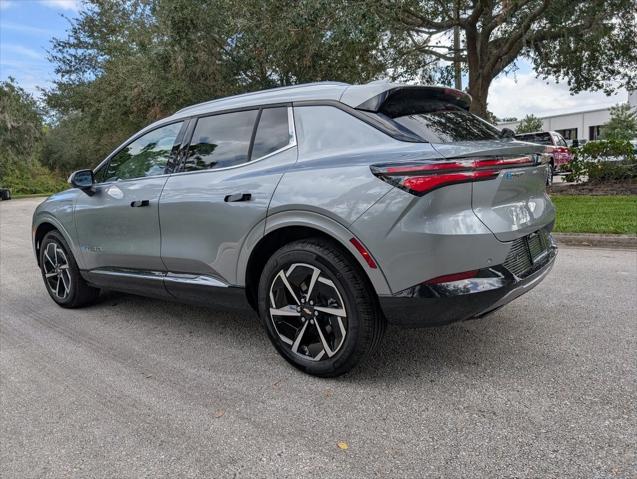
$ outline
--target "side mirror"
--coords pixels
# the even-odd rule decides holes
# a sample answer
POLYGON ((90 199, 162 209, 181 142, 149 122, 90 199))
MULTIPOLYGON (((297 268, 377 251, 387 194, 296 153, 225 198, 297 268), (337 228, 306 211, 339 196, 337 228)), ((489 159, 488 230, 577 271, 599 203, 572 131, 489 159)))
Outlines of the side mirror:
POLYGON ((504 138, 512 138, 515 136, 515 132, 514 131, 510 129, 505 127, 506 128, 502 128, 501 133, 501 137, 504 138))
POLYGON ((93 171, 89 169, 84 170, 79 170, 72 173, 69 178, 68 183, 72 186, 84 190, 90 190, 93 186, 95 181, 93 171))

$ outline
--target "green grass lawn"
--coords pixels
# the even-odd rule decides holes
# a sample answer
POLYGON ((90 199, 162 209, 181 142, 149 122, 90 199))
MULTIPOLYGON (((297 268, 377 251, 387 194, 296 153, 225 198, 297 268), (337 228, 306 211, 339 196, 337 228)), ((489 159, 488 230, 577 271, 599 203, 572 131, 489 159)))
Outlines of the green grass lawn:
POLYGON ((551 198, 557 210, 557 218, 554 231, 558 232, 581 233, 621 234, 637 234, 637 195, 619 196, 556 195, 551 198))

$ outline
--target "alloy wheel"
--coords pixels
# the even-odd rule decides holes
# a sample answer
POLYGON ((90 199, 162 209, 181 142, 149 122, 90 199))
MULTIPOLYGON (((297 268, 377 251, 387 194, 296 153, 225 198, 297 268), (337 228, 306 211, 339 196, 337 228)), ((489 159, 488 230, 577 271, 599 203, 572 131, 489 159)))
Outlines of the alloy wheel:
POLYGON ((343 346, 347 332, 348 325, 347 312, 341 294, 333 281, 318 267, 303 263, 295 263, 277 272, 271 283, 269 292, 270 308, 270 319, 279 338, 293 353, 307 360, 318 361, 332 358, 343 346))
POLYGON ((71 287, 71 278, 67 256, 61 247, 56 242, 51 242, 46 245, 43 257, 43 270, 46 283, 49 289, 55 296, 61 300, 65 300, 69 296, 71 287))

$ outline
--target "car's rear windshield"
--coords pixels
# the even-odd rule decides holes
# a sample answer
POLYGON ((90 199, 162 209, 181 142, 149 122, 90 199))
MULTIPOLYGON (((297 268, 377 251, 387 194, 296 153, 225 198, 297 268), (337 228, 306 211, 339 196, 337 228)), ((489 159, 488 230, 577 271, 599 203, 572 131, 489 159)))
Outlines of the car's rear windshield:
POLYGON ((527 142, 545 145, 552 145, 553 143, 550 134, 547 132, 543 133, 536 133, 532 134, 516 135, 516 139, 527 142))
POLYGON ((381 111, 375 114, 385 121, 391 121, 428 142, 435 143, 444 143, 461 141, 484 140, 500 139, 501 133, 496 127, 463 109, 455 105, 442 101, 432 101, 427 103, 419 102, 418 107, 406 114, 400 114, 393 116, 391 111, 381 111))

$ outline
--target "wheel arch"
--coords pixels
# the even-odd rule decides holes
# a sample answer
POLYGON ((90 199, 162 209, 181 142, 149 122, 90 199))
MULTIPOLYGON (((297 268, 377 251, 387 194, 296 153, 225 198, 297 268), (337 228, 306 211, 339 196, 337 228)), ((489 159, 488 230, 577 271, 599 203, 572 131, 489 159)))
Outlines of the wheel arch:
POLYGON ((300 212, 284 212, 273 215, 267 219, 262 235, 258 240, 250 242, 253 246, 249 248, 244 248, 240 256, 237 281, 241 285, 245 285, 247 298, 251 306, 256 309, 256 290, 261 272, 267 261, 274 252, 286 244, 303 238, 318 237, 334 242, 340 246, 344 252, 358 264, 370 282, 376 293, 380 295, 391 293, 385 277, 379 267, 370 268, 362 256, 350 242, 351 238, 356 237, 346 227, 327 217, 313 212, 300 212))
POLYGON ((54 218, 46 217, 34 226, 33 231, 33 246, 38 266, 40 266, 40 245, 45 235, 49 232, 54 230, 60 233, 71 249, 71 252, 74 256, 77 262, 79 257, 73 249, 73 243, 70 236, 63 226, 53 219, 54 218))

